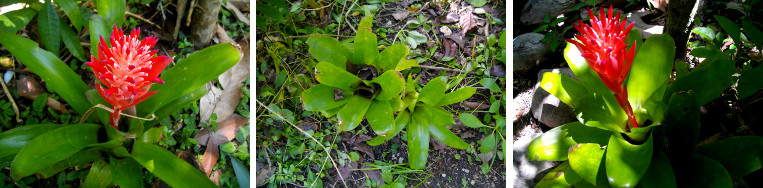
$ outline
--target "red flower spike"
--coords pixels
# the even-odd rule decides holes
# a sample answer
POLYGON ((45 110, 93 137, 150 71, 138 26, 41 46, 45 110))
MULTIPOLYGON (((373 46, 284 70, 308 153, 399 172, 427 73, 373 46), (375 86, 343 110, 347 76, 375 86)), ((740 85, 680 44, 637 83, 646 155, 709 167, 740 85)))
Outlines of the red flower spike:
MULTIPOLYGON (((627 24, 625 20, 620 20, 621 12, 617 13, 616 17, 613 17, 613 8, 610 6, 608 15, 604 13, 604 8, 600 7, 597 19, 592 11, 588 9, 591 24, 590 26, 580 21, 573 27, 580 32, 580 35, 574 35, 576 40, 570 39, 566 40, 577 47, 592 69, 597 72, 604 84, 614 93, 619 104, 626 112, 629 118, 630 124, 634 127, 640 127, 634 117, 632 108, 627 98, 627 90, 623 83, 631 67, 635 52, 635 41, 631 46, 631 50, 627 50, 625 41, 629 32, 632 29, 633 23, 627 24)), ((629 130, 628 125, 625 130, 629 130)))
POLYGON ((140 32, 139 28, 133 29, 129 35, 124 35, 122 29, 114 26, 110 39, 111 47, 107 47, 106 42, 101 35, 98 47, 98 58, 91 56, 91 61, 84 64, 92 67, 95 77, 100 83, 96 88, 98 92, 107 102, 111 104, 114 111, 111 114, 110 124, 117 129, 122 110, 133 106, 141 102, 156 93, 156 91, 148 92, 153 83, 165 83, 157 77, 161 72, 174 58, 163 56, 153 56, 159 51, 155 50, 150 50, 158 41, 156 37, 150 36, 143 39, 139 39, 140 32))

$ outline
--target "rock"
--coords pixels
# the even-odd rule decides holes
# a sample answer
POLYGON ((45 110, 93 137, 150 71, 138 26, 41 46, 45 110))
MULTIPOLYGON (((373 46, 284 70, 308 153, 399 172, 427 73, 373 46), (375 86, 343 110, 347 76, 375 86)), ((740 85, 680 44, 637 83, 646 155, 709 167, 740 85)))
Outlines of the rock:
POLYGON ((513 145, 513 168, 510 169, 514 172, 512 173, 508 173, 516 175, 514 182, 515 187, 534 187, 537 182, 552 168, 558 165, 561 162, 547 161, 530 161, 526 155, 529 144, 537 137, 543 134, 540 129, 533 128, 532 125, 526 125, 516 136, 516 140, 513 145))
POLYGON ((549 46, 545 43, 542 42, 544 35, 537 33, 526 33, 516 37, 513 41, 513 59, 514 57, 513 68, 515 72, 522 73, 526 73, 546 60, 549 53, 551 53, 549 46))
POLYGON ((626 14, 628 22, 633 22, 634 24, 633 29, 638 29, 643 39, 647 39, 650 36, 654 34, 662 34, 664 29, 664 26, 658 25, 651 25, 644 22, 641 18, 642 17, 648 14, 649 14, 649 10, 645 9, 641 9, 626 14))
POLYGON ((522 11, 520 18, 521 24, 529 25, 544 24, 544 17, 549 13, 553 19, 560 15, 571 11, 573 7, 577 0, 529 0, 525 5, 522 11))
POLYGON ((538 119, 542 123, 549 127, 553 128, 566 123, 577 121, 571 107, 561 101, 556 96, 552 95, 539 86, 544 73, 549 72, 557 73, 577 79, 576 78, 570 68, 558 68, 556 69, 547 69, 541 70, 538 74, 538 80, 535 86, 535 90, 532 101, 531 110, 534 118, 538 119))
POLYGON ((447 36, 452 34, 452 31, 450 30, 451 29, 445 26, 441 26, 439 30, 443 33, 443 35, 447 36))

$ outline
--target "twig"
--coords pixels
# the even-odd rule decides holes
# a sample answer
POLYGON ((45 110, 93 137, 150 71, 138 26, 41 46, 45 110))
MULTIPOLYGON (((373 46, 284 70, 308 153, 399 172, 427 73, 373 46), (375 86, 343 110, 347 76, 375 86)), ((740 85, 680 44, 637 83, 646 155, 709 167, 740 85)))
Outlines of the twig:
POLYGON ((229 1, 228 0, 225 6, 228 10, 231 10, 234 14, 236 18, 237 18, 248 26, 250 25, 250 22, 248 18, 237 8, 229 1))
POLYGON ((457 69, 453 69, 444 67, 436 67, 424 65, 419 65, 420 68, 435 70, 443 70, 453 72, 465 73, 467 74, 478 75, 480 74, 470 71, 466 71, 457 69))
MULTIPOLYGON (((80 119, 79 123, 83 123, 96 108, 100 108, 110 112, 113 113, 114 111, 113 109, 109 108, 102 104, 97 104, 89 109, 80 119)), ((132 118, 147 121, 151 121, 155 119, 156 118, 155 114, 151 114, 151 118, 143 118, 135 116, 128 114, 122 113, 120 112, 121 115, 132 118)))
POLYGON ((187 0, 178 0, 177 9, 178 16, 177 16, 175 25, 174 29, 172 33, 172 37, 173 37, 172 41, 175 42, 177 38, 179 29, 182 24, 182 17, 185 12, 186 8, 187 0))
POLYGON ((125 15, 126 14, 130 16, 134 17, 140 20, 148 23, 158 28, 159 29, 163 29, 163 28, 151 21, 142 17, 143 16, 138 15, 128 11, 125 11, 125 15))
POLYGON ((186 22, 186 27, 190 26, 190 24, 192 16, 193 11, 196 4, 196 0, 192 0, 190 6, 188 7, 189 11, 186 22))
POLYGON ((0 79, 0 85, 2 85, 2 87, 6 95, 9 99, 12 105, 12 107, 16 115, 16 120, 19 124, 22 122, 20 118, 19 117, 19 111, 14 99, 13 98, 13 97, 9 91, 5 82, 3 79, 0 79))
POLYGON ((269 111, 285 121, 293 127, 295 128, 303 134, 307 136, 314 141, 321 147, 322 147, 327 154, 327 155, 330 159, 337 173, 337 174, 344 185, 346 187, 348 187, 342 175, 341 174, 335 161, 331 155, 329 149, 328 149, 319 141, 315 138, 309 134, 308 134, 303 130, 299 127, 295 125, 291 122, 286 120, 281 114, 277 113, 273 110, 266 106, 261 102, 257 99, 257 103, 261 106, 265 108, 269 111))

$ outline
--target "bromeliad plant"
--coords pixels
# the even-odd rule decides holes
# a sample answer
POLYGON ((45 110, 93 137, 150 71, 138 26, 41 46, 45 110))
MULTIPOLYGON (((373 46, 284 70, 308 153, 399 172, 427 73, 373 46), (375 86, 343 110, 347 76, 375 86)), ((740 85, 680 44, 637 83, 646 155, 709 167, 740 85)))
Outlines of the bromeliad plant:
POLYGON ((156 56, 156 50, 151 50, 157 39, 151 36, 141 40, 139 30, 133 30, 130 35, 124 35, 119 27, 125 11, 124 1, 98 1, 99 14, 93 15, 89 24, 93 56, 87 64, 92 67, 97 80, 96 89, 88 89, 87 85, 71 68, 52 53, 39 47, 34 41, 0 29, 0 42, 22 63, 42 78, 50 89, 55 92, 76 111, 86 117, 90 110, 94 110, 93 116, 81 119, 80 124, 68 125, 28 125, 15 128, 0 134, 0 168, 10 166, 12 179, 17 180, 35 174, 48 178, 68 168, 92 163, 82 187, 105 187, 115 185, 122 187, 143 187, 143 167, 173 187, 217 187, 203 173, 165 149, 155 145, 161 139, 162 127, 153 127, 160 120, 199 99, 206 93, 205 84, 236 64, 241 58, 240 50, 228 43, 214 45, 189 55, 168 69, 163 70, 172 59, 165 56, 156 56), (132 106, 136 109, 128 121, 120 121, 121 111, 132 106), (110 106, 111 115, 93 106, 110 106))
POLYGON ((410 165, 415 170, 425 168, 430 134, 453 148, 467 149, 470 145, 448 130, 445 126, 456 124, 452 115, 440 106, 461 102, 474 94, 475 89, 470 87, 460 89, 445 95, 447 78, 438 77, 430 81, 420 92, 416 92, 416 83, 409 74, 407 85, 401 71, 418 65, 415 60, 410 60, 406 58, 410 51, 404 44, 395 44, 378 53, 376 35, 371 32, 372 16, 366 16, 360 23, 357 34, 352 44, 345 44, 326 36, 311 37, 307 42, 310 47, 309 51, 319 62, 315 67, 316 78, 320 83, 302 93, 302 101, 306 111, 320 111, 326 117, 337 116, 340 131, 352 131, 365 117, 373 130, 378 136, 366 143, 372 146, 381 144, 391 139, 407 127, 410 165), (378 77, 376 72, 383 72, 378 77))

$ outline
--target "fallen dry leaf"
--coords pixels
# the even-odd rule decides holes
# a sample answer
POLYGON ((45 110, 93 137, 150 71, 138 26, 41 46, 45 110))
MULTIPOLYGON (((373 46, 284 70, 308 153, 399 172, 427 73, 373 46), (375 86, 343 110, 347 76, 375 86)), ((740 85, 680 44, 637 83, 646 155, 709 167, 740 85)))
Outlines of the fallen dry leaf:
POLYGON ((409 11, 398 11, 392 14, 392 16, 397 20, 401 20, 407 17, 410 13, 409 11))
POLYGON ((351 175, 355 168, 356 170, 358 166, 358 163, 350 161, 348 161, 345 165, 341 165, 337 167, 341 175, 341 179, 339 176, 335 177, 335 179, 340 180, 344 180, 346 181, 351 175))
POLYGON ((456 22, 459 21, 460 18, 458 13, 454 11, 453 11, 451 12, 450 12, 446 15, 445 16, 441 16, 439 22, 445 24, 451 24, 456 22))
MULTIPOLYGON (((380 187, 385 184, 381 176, 381 172, 379 169, 375 169, 373 170, 362 170, 362 171, 367 177, 368 178, 375 180, 377 183, 377 187, 380 187)), ((370 168, 374 168, 374 167, 364 164, 360 167, 364 169, 370 168)))
POLYGON ((459 21, 459 25, 462 29, 461 33, 465 36, 468 32, 476 28, 477 24, 478 24, 476 19, 473 17, 475 17, 472 13, 472 8, 471 9, 471 6, 458 15, 460 16, 459 21))
POLYGON ((259 169, 256 173, 256 186, 258 187, 264 184, 265 180, 269 179, 273 174, 274 172, 273 168, 264 164, 257 163, 257 165, 256 165, 259 169))
POLYGON ((228 118, 234 112, 236 107, 241 99, 241 85, 249 76, 249 47, 248 43, 243 41, 239 43, 243 56, 239 62, 218 77, 222 89, 215 88, 213 84, 209 83, 207 85, 208 93, 200 99, 200 115, 201 122, 208 122, 213 113, 217 115, 217 122, 219 123, 228 118))
POLYGON ((219 145, 226 143, 235 138, 236 132, 248 122, 248 118, 245 118, 236 114, 234 114, 218 125, 217 132, 211 133, 209 128, 204 128, 198 133, 194 139, 202 146, 207 146, 205 151, 202 157, 201 166, 206 175, 209 176, 212 169, 219 159, 219 145))
MULTIPOLYGON (((453 41, 449 39, 445 39, 444 41, 443 39, 444 52, 444 56, 448 57, 452 57, 454 58, 459 56, 458 49, 459 49, 457 44, 453 41)), ((438 60, 439 62, 439 59, 438 60)))
POLYGON ((353 150, 361 152, 369 156, 373 159, 375 159, 375 157, 373 151, 370 146, 363 142, 357 144, 352 148, 353 150))

